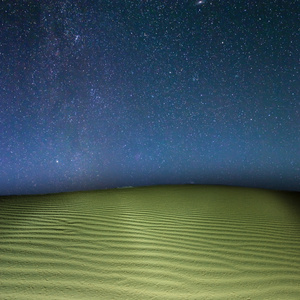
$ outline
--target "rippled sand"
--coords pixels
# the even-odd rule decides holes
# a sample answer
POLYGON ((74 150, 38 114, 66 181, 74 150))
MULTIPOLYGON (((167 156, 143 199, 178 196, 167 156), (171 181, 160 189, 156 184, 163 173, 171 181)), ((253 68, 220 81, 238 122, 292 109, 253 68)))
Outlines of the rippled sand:
POLYGON ((264 299, 300 299, 300 193, 269 191, 265 190, 216 186, 163 186, 61 194, 53 195, 0 197, 0 299, 207 299, 264 299))

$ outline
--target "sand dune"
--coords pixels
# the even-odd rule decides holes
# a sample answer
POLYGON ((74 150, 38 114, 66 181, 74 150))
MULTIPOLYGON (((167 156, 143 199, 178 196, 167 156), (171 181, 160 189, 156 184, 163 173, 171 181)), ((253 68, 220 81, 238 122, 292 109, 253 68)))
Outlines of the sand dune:
POLYGON ((168 299, 300 299, 300 212, 297 200, 299 193, 271 191, 256 189, 204 186, 163 186, 61 194, 53 195, 0 197, 0 299, 168 299))

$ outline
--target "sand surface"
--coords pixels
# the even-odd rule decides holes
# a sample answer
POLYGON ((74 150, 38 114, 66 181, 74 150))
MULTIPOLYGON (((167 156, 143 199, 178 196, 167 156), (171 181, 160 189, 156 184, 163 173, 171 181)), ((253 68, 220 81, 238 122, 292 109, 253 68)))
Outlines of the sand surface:
POLYGON ((0 299, 145 299, 249 299, 253 300, 282 299, 300 299, 300 215, 298 193, 286 193, 255 189, 205 186, 164 186, 61 194, 53 195, 0 197, 0 299))

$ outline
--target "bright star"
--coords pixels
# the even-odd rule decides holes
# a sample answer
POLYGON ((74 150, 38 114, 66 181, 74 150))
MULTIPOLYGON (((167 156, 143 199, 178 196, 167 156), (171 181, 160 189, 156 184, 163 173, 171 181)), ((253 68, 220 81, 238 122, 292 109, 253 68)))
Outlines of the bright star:
POLYGON ((196 1, 195 5, 200 5, 205 3, 207 1, 205 0, 198 0, 200 1, 196 1))

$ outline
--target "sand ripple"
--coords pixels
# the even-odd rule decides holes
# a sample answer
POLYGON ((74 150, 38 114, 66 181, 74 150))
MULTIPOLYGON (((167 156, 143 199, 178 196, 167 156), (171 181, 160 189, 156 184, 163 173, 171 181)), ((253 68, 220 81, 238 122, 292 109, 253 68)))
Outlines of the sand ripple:
POLYGON ((240 188, 196 186, 161 187, 141 188, 23 197, 0 197, 0 299, 265 299, 299 299, 300 291, 300 228, 299 205, 296 200, 297 194, 240 188))

